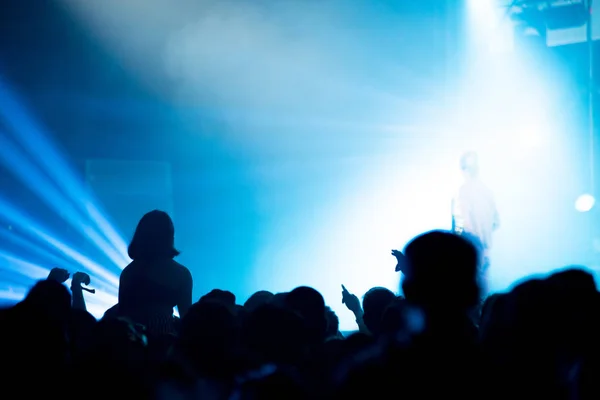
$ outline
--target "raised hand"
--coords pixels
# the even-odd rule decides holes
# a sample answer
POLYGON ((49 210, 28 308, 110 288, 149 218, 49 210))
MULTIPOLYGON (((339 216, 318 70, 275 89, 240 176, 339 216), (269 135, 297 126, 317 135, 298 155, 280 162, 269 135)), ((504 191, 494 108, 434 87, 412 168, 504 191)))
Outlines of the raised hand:
POLYGON ((80 286, 83 284, 87 286, 88 285, 90 284, 90 279, 89 275, 83 272, 77 272, 73 275, 72 282, 72 286, 76 286, 74 285, 80 286))
POLYGON ((49 280, 53 280, 60 283, 63 283, 67 281, 70 275, 70 274, 67 270, 59 268, 53 268, 50 272, 47 279, 49 280))
POLYGON ((356 295, 352 294, 346 289, 344 285, 342 285, 342 303, 346 305, 347 308, 351 311, 356 314, 362 312, 360 301, 356 295))
POLYGON ((84 290, 90 293, 95 293, 95 289, 90 289, 83 287, 82 288, 82 284, 86 286, 90 284, 90 277, 87 273, 81 272, 76 272, 73 276, 71 284, 71 288, 72 290, 77 289, 84 290))
POLYGON ((391 254, 395 257, 396 257, 397 263, 395 269, 396 272, 404 272, 406 264, 406 260, 405 256, 401 251, 397 250, 392 250, 391 254))

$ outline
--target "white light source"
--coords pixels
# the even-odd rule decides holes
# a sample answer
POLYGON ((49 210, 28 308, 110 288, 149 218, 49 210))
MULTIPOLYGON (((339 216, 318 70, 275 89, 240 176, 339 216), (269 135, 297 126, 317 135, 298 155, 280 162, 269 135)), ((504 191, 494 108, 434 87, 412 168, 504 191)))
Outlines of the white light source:
POLYGON ((575 209, 580 212, 587 212, 591 210, 594 206, 595 204, 595 199, 592 195, 588 194, 584 194, 580 196, 576 199, 575 205, 575 209))
POLYGON ((521 145, 524 149, 532 149, 536 148, 540 146, 542 142, 541 135, 538 129, 531 128, 523 132, 522 132, 519 138, 521 145))

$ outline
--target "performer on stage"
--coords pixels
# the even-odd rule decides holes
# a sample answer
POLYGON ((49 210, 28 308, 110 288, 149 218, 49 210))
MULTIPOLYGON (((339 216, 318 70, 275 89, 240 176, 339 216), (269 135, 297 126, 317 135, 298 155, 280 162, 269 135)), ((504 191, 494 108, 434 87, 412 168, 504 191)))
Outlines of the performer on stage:
POLYGON ((452 202, 452 230, 457 234, 471 237, 480 249, 482 258, 481 265, 482 277, 484 281, 490 263, 489 252, 492 246, 492 233, 499 228, 499 216, 491 190, 479 179, 479 166, 477 153, 469 152, 463 155, 460 160, 460 167, 463 173, 464 181, 452 202))

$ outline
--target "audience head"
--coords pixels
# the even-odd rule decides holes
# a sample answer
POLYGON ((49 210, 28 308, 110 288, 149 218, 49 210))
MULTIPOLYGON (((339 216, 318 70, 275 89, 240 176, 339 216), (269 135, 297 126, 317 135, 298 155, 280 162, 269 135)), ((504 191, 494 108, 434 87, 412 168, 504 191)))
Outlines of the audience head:
POLYGON ((120 315, 119 309, 119 305, 117 304, 107 309, 102 318, 102 319, 113 318, 118 318, 120 315))
POLYGON ((220 303, 229 307, 235 307, 236 303, 236 296, 232 292, 219 289, 214 289, 202 297, 201 297, 200 301, 214 301, 220 303))
POLYGON ((43 280, 35 284, 31 289, 22 303, 26 308, 42 314, 56 321, 60 321, 66 324, 71 312, 71 295, 63 284, 57 282, 52 280, 43 280))
POLYGON ((385 310, 382 317, 380 325, 380 333, 384 335, 393 336, 404 333, 408 333, 408 325, 407 304, 405 298, 397 296, 385 310))
MULTIPOLYGON (((73 376, 71 394, 85 393, 90 377, 101 381, 93 397, 167 398, 178 397, 259 399, 264 398, 339 398, 369 393, 374 396, 391 394, 399 385, 414 397, 432 397, 441 387, 452 397, 476 398, 493 386, 496 397, 533 397, 556 398, 598 398, 596 381, 600 368, 600 346, 596 342, 600 332, 596 319, 600 298, 593 275, 577 265, 545 277, 523 281, 507 293, 491 295, 482 305, 480 317, 469 311, 479 311, 480 292, 478 274, 482 245, 474 238, 437 230, 415 237, 402 252, 393 251, 401 264, 403 298, 382 287, 374 287, 363 296, 360 332, 345 339, 339 335, 339 319, 316 289, 300 286, 288 293, 255 292, 241 308, 232 292, 215 289, 203 296, 178 322, 176 331, 146 337, 152 331, 120 316, 119 304, 108 310, 100 323, 71 297, 63 283, 68 273, 61 269, 62 278, 38 282, 19 305, 0 311, 0 351, 11 370, 4 380, 18 387, 23 379, 38 380, 48 377, 53 391, 64 390, 64 376, 73 376), (480 320, 477 328, 469 317, 480 320)), ((142 217, 128 251, 133 260, 168 259, 178 254, 173 245, 174 229, 168 214, 156 210, 142 217)), ((171 303, 157 313, 146 313, 161 323, 172 323, 171 303)), ((360 312, 359 299, 343 290, 343 300, 354 313, 360 312)), ((465 171, 477 164, 461 160, 461 166, 465 171)), ((47 383, 38 387, 47 392, 47 383)), ((27 392, 33 385, 18 389, 27 392)), ((154 301, 154 291, 147 302, 154 301)))
POLYGON ((174 246, 174 225, 169 215, 162 211, 154 210, 144 215, 138 224, 128 250, 129 257, 133 260, 171 259, 180 254, 174 246))
POLYGON ((286 299, 289 293, 287 292, 282 292, 280 293, 276 293, 270 301, 271 304, 282 307, 286 307, 286 299))
POLYGON ((71 315, 71 298, 65 286, 53 280, 44 280, 36 283, 31 289, 24 300, 11 309, 7 316, 7 320, 2 321, 2 329, 0 334, 7 334, 6 342, 0 344, 10 346, 3 355, 5 362, 11 364, 9 353, 16 354, 17 358, 11 362, 16 362, 20 359, 32 364, 29 369, 45 370, 45 374, 52 371, 52 361, 56 362, 55 368, 59 369, 61 364, 67 357, 69 323, 71 315), (34 357, 38 358, 37 362, 33 363, 34 357), (6 327, 12 327, 11 332, 6 327))
POLYGON ((205 300, 194 304, 182 319, 178 345, 179 350, 198 371, 205 373, 210 370, 219 373, 228 368, 227 363, 236 347, 238 328, 237 322, 234 314, 230 307, 217 301, 205 300))
POLYGON ((325 303, 322 295, 315 289, 308 287, 298 287, 286 295, 285 300, 287 307, 296 312, 303 318, 312 341, 316 344, 324 341, 327 328, 327 323, 325 311, 325 303))
POLYGON ((388 289, 381 287, 376 287, 371 289, 364 295, 363 302, 363 319, 366 326, 373 335, 378 335, 381 330, 381 326, 382 318, 387 308, 393 303, 396 298, 396 295, 388 289))
POLYGON ((558 322, 555 332, 559 340, 569 345, 571 353, 576 352, 580 357, 591 343, 596 341, 599 333, 597 326, 596 315, 600 302, 600 298, 594 277, 581 266, 572 266, 567 269, 555 273, 549 276, 546 281, 553 296, 553 301, 548 304, 552 307, 549 311, 550 318, 549 325, 558 322))
POLYGON ((335 312, 329 307, 326 307, 326 312, 325 310, 327 323, 326 338, 331 339, 337 337, 339 332, 339 319, 335 312))
POLYGON ((597 287, 594 277, 591 273, 587 272, 585 267, 576 265, 567 267, 566 269, 554 273, 547 278, 548 282, 563 290, 567 293, 576 296, 586 296, 595 295, 597 292, 597 287))
POLYGON ((244 304, 244 308, 246 312, 251 312, 263 305, 268 303, 272 300, 275 295, 268 291, 258 291, 253 294, 248 298, 244 304))
POLYGON ((265 304, 258 307, 246 317, 244 326, 243 337, 247 347, 261 362, 267 363, 271 362, 287 364, 294 364, 302 358, 308 345, 308 341, 306 333, 306 328, 303 318, 292 310, 272 304, 265 304))
POLYGON ((406 301, 425 308, 452 309, 465 311, 475 306, 479 302, 480 290, 478 283, 478 251, 468 240, 446 231, 432 231, 419 236, 412 240, 405 249, 407 264, 402 286, 406 301))

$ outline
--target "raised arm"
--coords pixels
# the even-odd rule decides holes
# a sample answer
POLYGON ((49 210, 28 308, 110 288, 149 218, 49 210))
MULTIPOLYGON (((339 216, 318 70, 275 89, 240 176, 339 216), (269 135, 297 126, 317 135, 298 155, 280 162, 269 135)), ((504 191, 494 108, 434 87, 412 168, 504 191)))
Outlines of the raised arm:
POLYGON ((81 272, 76 272, 73 276, 71 283, 72 301, 72 308, 86 311, 86 305, 85 300, 83 295, 83 291, 82 284, 88 285, 90 282, 90 278, 88 274, 81 272))

